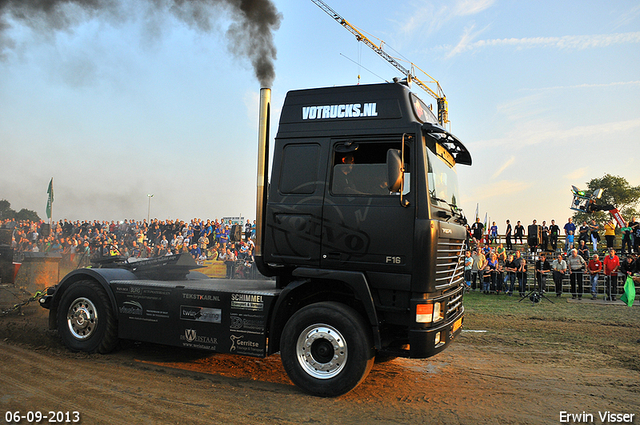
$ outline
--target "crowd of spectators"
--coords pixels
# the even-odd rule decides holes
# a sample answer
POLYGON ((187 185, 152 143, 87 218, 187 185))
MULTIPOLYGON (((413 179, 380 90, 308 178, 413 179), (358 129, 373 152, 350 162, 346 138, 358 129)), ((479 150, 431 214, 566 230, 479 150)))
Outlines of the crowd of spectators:
POLYGON ((521 297, 531 288, 543 293, 547 290, 547 277, 552 278, 557 298, 563 295, 563 280, 569 280, 571 297, 581 299, 585 291, 590 292, 593 299, 597 299, 599 277, 604 284, 607 299, 615 300, 618 292, 618 281, 631 276, 636 282, 640 282, 640 224, 633 217, 622 230, 621 259, 614 248, 615 236, 615 226, 611 220, 602 228, 593 221, 575 225, 571 217, 561 229, 552 219, 549 227, 544 220, 540 225, 535 220, 525 228, 520 221, 513 227, 507 219, 504 234, 505 245, 501 241, 495 221, 488 229, 478 220, 468 227, 467 250, 465 256, 465 280, 469 290, 479 290, 486 294, 494 293, 511 295, 517 291, 521 297), (601 229, 605 231, 606 249, 598 250, 601 229), (560 241, 564 235, 564 244, 560 241), (519 242, 520 246, 513 245, 519 242))
POLYGON ((229 220, 192 219, 189 223, 182 220, 145 220, 139 221, 126 219, 120 222, 95 221, 70 221, 66 219, 54 222, 50 225, 42 221, 17 221, 8 219, 0 221, 0 228, 11 230, 11 245, 17 258, 27 252, 60 254, 71 262, 77 262, 81 257, 88 260, 93 258, 111 256, 141 259, 188 252, 200 263, 210 259, 231 262, 241 261, 249 263, 253 262, 255 223, 248 220, 242 225, 235 225, 229 220))

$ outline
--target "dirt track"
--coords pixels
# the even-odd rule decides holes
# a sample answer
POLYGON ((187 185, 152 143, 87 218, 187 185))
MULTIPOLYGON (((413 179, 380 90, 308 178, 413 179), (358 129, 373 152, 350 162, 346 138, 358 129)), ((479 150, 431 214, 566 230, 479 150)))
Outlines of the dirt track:
MULTIPOLYGON (((11 411, 79 411, 84 424, 178 423, 183 424, 231 423, 236 424, 276 423, 361 424, 421 424, 432 423, 455 424, 537 424, 560 423, 560 412, 592 413, 599 424, 598 411, 635 414, 634 423, 640 423, 640 372, 622 367, 619 360, 606 354, 559 343, 531 344, 507 332, 466 332, 445 352, 429 360, 398 360, 376 365, 364 383, 354 391, 338 399, 323 399, 304 395, 289 382, 277 356, 259 359, 221 355, 146 344, 127 343, 117 352, 107 355, 74 354, 64 349, 54 332, 46 330, 46 313, 31 305, 24 309, 25 316, 0 317, 0 413, 11 411)), ((468 315, 466 330, 475 330, 474 315, 468 315)), ((627 329, 630 339, 637 329, 627 329)))

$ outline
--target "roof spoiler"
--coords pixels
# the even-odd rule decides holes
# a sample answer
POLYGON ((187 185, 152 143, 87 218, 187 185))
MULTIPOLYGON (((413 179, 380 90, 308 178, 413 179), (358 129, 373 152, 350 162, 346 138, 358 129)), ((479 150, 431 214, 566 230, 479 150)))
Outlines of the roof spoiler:
POLYGON ((466 165, 472 165, 472 159, 470 153, 461 141, 455 136, 438 124, 426 122, 422 125, 422 129, 437 140, 455 159, 456 163, 466 165))

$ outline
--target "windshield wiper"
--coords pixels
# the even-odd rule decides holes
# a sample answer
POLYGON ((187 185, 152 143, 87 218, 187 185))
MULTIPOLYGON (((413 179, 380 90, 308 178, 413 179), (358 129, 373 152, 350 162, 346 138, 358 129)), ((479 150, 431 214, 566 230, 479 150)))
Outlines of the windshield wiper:
POLYGON ((448 219, 452 217, 456 217, 456 221, 462 224, 466 224, 466 219, 463 214, 461 209, 457 207, 457 205, 450 203, 443 199, 436 196, 430 191, 431 198, 435 200, 443 203, 450 207, 451 216, 444 211, 440 211, 438 215, 444 218, 448 219))

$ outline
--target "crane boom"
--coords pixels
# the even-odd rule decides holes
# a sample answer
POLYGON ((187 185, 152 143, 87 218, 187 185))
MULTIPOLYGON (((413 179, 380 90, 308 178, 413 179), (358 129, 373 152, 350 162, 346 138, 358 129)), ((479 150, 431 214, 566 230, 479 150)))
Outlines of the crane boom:
POLYGON ((384 41, 381 41, 380 46, 373 42, 354 26, 351 24, 322 0, 310 0, 356 37, 357 41, 361 41, 406 76, 408 80, 414 83, 423 89, 437 101, 438 113, 438 121, 443 126, 449 123, 448 114, 448 104, 444 93, 438 81, 412 63, 411 64, 411 71, 405 67, 393 57, 383 50, 384 41), (416 77, 414 69, 418 69, 430 78, 432 83, 436 84, 437 88, 437 92, 433 90, 425 83, 416 77))

